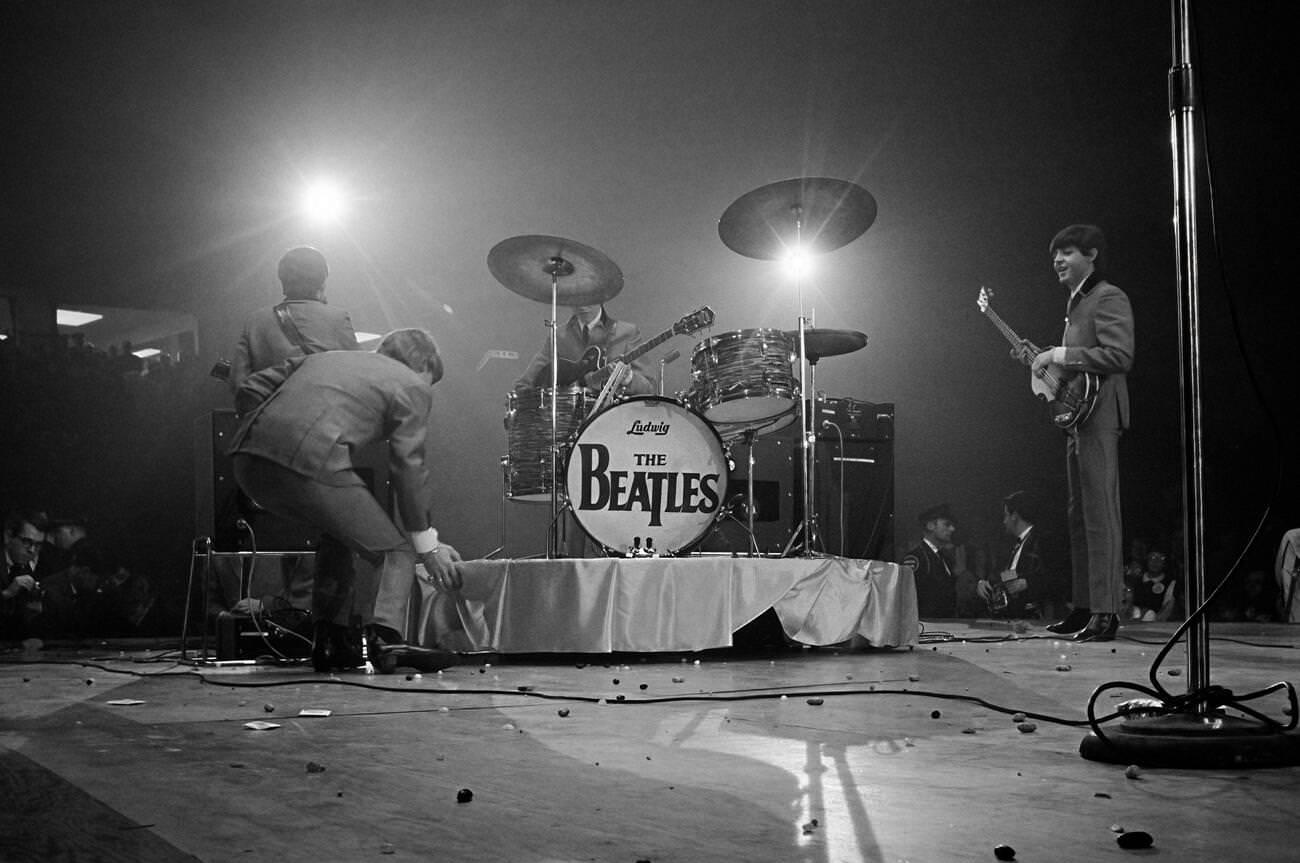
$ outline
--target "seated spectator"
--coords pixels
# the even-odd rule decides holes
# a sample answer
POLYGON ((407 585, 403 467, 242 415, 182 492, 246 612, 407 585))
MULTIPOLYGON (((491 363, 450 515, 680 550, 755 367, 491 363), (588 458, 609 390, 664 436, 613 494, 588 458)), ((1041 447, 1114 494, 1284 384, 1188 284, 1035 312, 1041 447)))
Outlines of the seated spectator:
POLYGON ((1147 554, 1146 568, 1133 589, 1133 605, 1130 613, 1131 619, 1143 621, 1165 621, 1174 619, 1177 611, 1175 599, 1177 592, 1177 579, 1167 570, 1168 556, 1162 551, 1154 549, 1147 554))
POLYGON ((989 605, 990 613, 997 617, 1018 618, 1038 615, 1037 601, 1042 591, 1048 568, 1036 526, 1038 505, 1025 491, 1015 491, 1002 500, 1002 526, 1007 537, 1008 549, 1005 558, 1006 564, 996 576, 980 581, 978 588, 979 594, 989 605))
POLYGON ((47 536, 50 545, 42 556, 41 566, 44 609, 39 628, 42 637, 66 639, 124 637, 136 634, 156 599, 148 579, 141 575, 131 573, 89 538, 86 521, 77 517, 52 521, 47 536))
POLYGON ((1240 598, 1237 604, 1237 619, 1254 622, 1272 622, 1278 620, 1278 604, 1276 587, 1265 570, 1255 569, 1248 572, 1240 584, 1239 594, 1240 598))
POLYGON ((0 572, 0 641, 20 641, 36 635, 43 608, 40 586, 36 574, 48 524, 47 516, 37 511, 13 512, 5 517, 3 529, 4 547, 3 568, 0 572))

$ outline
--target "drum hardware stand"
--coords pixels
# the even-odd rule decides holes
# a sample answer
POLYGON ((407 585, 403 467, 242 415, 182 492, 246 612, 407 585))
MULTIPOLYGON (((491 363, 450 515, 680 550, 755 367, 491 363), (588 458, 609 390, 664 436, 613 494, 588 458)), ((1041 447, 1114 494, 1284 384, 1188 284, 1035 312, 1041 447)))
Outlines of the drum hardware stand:
POLYGON ((551 315, 548 325, 551 329, 550 346, 551 385, 550 428, 550 452, 551 520, 547 538, 547 559, 558 557, 559 541, 558 533, 560 510, 558 484, 559 466, 558 416, 558 277, 571 275, 576 271, 573 264, 559 256, 551 256, 541 270, 551 277, 551 315))
POLYGON ((679 358, 680 354, 680 350, 674 350, 659 359, 658 395, 662 397, 665 395, 664 381, 665 375, 665 366, 679 358))
POLYGON ((500 528, 499 536, 500 542, 497 548, 483 555, 483 559, 491 559, 496 555, 505 551, 507 543, 507 508, 509 481, 509 455, 500 457, 500 463, 502 470, 502 486, 500 528))
MULTIPOLYGON (((814 505, 813 479, 815 472, 815 435, 810 428, 807 396, 810 384, 807 373, 808 359, 806 339, 808 320, 805 311, 802 275, 796 274, 799 311, 798 321, 800 389, 799 401, 801 438, 801 465, 803 517, 791 538, 791 543, 801 535, 803 539, 801 557, 812 557, 816 552, 816 547, 820 542, 814 505)), ((799 203, 790 207, 794 218, 795 236, 795 250, 802 253, 803 208, 799 203)), ((788 555, 792 545, 787 545, 782 557, 788 555)))
POLYGON ((756 436, 756 430, 752 428, 744 431, 743 438, 747 454, 746 501, 746 531, 749 538, 750 551, 748 556, 752 557, 761 556, 755 533, 754 525, 756 506, 754 495, 754 474, 756 461, 754 455, 754 443, 756 436))

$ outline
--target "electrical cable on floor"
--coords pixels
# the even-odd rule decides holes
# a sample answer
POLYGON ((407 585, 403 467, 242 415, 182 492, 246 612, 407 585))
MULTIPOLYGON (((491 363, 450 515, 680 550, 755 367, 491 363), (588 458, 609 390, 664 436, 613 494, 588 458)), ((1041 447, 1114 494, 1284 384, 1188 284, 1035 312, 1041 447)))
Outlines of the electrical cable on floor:
MULTIPOLYGON (((82 661, 66 660, 32 664, 73 665, 139 678, 180 678, 198 681, 205 685, 242 689, 299 688, 305 684, 329 685, 411 695, 476 696, 513 696, 527 699, 628 707, 690 702, 736 702, 785 699, 869 696, 908 696, 970 703, 996 712, 1069 727, 1086 727, 1092 719, 1071 719, 1000 705, 978 696, 920 689, 887 689, 874 683, 862 688, 844 688, 824 689, 816 685, 780 686, 745 689, 712 690, 690 694, 628 698, 618 696, 547 693, 526 686, 513 689, 481 688, 433 689, 381 684, 332 676, 322 679, 317 677, 267 681, 218 678, 193 670, 145 673, 82 661)), ((438 712, 441 708, 429 708, 416 711, 380 711, 376 713, 339 715, 380 715, 393 712, 438 712)), ((1118 712, 1102 717, 1098 721, 1105 721, 1125 714, 1118 712)))

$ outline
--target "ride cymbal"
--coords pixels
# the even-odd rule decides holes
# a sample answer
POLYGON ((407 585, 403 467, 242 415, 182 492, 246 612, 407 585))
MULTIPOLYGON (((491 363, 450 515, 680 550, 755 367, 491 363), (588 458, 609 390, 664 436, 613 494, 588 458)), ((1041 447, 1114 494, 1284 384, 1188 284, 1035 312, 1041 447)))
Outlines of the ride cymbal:
MULTIPOLYGON (((821 358, 846 354, 862 349, 867 343, 867 335, 861 332, 848 330, 808 328, 804 332, 805 346, 809 361, 815 363, 821 358)), ((797 349, 799 335, 798 330, 785 331, 797 349)))
POLYGON ((830 178, 796 178, 767 185, 743 195, 728 207, 719 221, 718 232, 724 244, 739 254, 756 259, 772 260, 781 258, 798 245, 807 252, 819 254, 835 250, 854 240, 870 227, 877 215, 877 204, 872 195, 852 182, 830 178))
POLYGON ((557 304, 567 306, 592 305, 603 303, 617 295, 623 287, 623 275, 618 266, 604 254, 593 248, 571 240, 543 235, 521 235, 501 241, 488 253, 487 261, 490 272, 507 289, 528 299, 549 304, 552 299, 553 275, 557 304))

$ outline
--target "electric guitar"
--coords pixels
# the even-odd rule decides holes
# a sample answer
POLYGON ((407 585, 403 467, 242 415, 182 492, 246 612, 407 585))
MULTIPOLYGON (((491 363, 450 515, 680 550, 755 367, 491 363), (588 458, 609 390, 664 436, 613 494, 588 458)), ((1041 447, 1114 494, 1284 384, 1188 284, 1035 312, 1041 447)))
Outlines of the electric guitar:
POLYGON ((679 319, 673 326, 636 347, 612 361, 607 360, 604 348, 598 345, 589 346, 577 362, 560 357, 557 378, 560 386, 568 386, 581 381, 584 376, 615 362, 629 364, 675 335, 693 333, 714 323, 715 314, 707 305, 679 319))
MULTIPOLYGON (((1094 410, 1102 382, 1102 376, 1091 372, 1073 372, 1053 362, 1031 376, 1031 392, 1047 403, 1053 423, 1059 428, 1070 429, 1085 422, 1094 410)), ((1020 338, 991 307, 993 292, 981 286, 978 301, 979 310, 988 317, 1012 346, 1014 356, 1025 365, 1032 367, 1033 359, 1042 351, 1036 345, 1020 338)))

